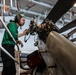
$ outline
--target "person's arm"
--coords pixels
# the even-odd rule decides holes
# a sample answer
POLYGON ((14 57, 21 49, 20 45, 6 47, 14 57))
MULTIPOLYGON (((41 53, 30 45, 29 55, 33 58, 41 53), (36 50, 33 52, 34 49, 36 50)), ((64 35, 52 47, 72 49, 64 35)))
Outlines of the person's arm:
POLYGON ((20 37, 24 35, 28 34, 28 30, 27 29, 25 30, 21 33, 18 34, 18 37, 20 37))
MULTIPOLYGON (((27 29, 25 30, 21 33, 18 34, 18 37, 20 37, 24 35, 28 34, 28 30, 27 29)), ((19 40, 17 40, 17 43, 21 45, 21 47, 23 47, 23 43, 19 40)))

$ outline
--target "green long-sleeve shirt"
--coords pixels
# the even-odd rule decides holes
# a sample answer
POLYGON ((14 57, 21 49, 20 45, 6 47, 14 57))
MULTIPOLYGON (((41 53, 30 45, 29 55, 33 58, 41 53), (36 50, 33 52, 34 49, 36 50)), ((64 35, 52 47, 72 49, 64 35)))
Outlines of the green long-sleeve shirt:
MULTIPOLYGON (((15 22, 10 22, 7 26, 9 30, 16 41, 18 38, 18 27, 15 22)), ((6 30, 5 30, 2 42, 2 45, 7 44, 15 45, 15 43, 10 36, 6 30)))

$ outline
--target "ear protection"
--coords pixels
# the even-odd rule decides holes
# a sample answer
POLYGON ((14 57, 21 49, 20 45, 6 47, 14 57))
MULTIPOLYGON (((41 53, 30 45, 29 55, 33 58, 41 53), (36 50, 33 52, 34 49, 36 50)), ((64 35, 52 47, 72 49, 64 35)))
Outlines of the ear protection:
POLYGON ((14 21, 17 23, 19 23, 19 22, 21 18, 25 18, 26 17, 22 14, 17 14, 15 17, 14 21))

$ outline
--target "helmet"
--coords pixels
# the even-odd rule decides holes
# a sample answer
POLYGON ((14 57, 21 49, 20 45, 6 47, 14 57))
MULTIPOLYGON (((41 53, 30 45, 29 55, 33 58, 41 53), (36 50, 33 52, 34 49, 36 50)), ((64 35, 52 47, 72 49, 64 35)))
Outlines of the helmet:
POLYGON ((24 14, 17 14, 14 19, 15 22, 18 23, 19 23, 19 22, 21 18, 25 18, 24 14))

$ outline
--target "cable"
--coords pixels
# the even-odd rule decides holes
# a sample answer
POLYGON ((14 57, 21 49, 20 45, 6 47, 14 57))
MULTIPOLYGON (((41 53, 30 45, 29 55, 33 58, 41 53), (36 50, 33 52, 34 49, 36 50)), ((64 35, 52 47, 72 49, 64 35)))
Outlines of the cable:
POLYGON ((27 41, 30 37, 30 33, 27 39, 26 40, 26 36, 25 34, 24 41, 27 42, 27 41))

